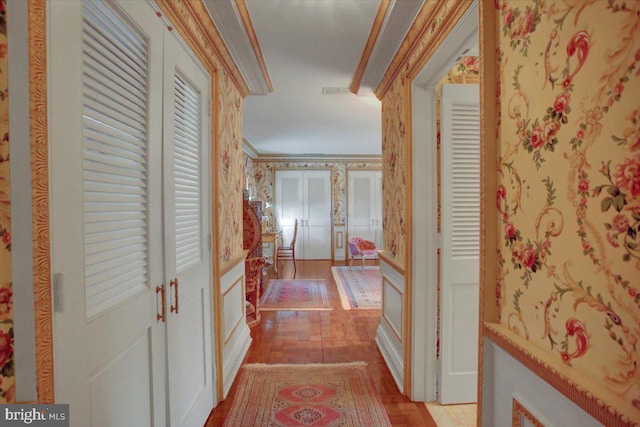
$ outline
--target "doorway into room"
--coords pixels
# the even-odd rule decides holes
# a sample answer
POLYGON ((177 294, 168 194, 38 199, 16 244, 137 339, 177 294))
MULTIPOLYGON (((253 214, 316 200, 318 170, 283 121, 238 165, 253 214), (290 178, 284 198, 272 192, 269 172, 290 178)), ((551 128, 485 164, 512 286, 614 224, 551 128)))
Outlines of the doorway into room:
POLYGON ((413 159, 413 249, 412 276, 414 324, 422 327, 413 330, 412 361, 423 366, 413 366, 413 396, 424 401, 451 404, 475 402, 477 383, 478 280, 479 230, 479 176, 478 39, 478 6, 475 2, 414 79, 412 87, 413 159))

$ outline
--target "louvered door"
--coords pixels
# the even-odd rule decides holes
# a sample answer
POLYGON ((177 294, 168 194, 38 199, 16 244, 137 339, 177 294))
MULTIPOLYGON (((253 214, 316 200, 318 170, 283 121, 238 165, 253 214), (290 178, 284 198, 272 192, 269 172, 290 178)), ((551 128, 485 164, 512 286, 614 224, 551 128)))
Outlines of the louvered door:
POLYGON ((348 223, 349 237, 357 236, 375 242, 378 248, 383 248, 382 235, 382 176, 381 171, 368 171, 364 170, 360 171, 348 171, 348 223))
POLYGON ((210 89, 208 76, 173 35, 169 34, 165 37, 164 104, 164 168, 166 275, 169 286, 167 297, 167 323, 170 426, 203 426, 213 406, 211 279, 209 183, 209 124, 208 110, 210 89))
POLYGON ((479 91, 477 85, 443 85, 441 99, 442 232, 441 281, 441 404, 475 402, 477 398, 477 374, 479 287, 479 209, 480 205, 479 152, 479 91))
POLYGON ((162 68, 162 48, 163 26, 159 19, 147 19, 155 13, 147 2, 100 2, 87 0, 83 2, 58 2, 50 8, 51 66, 51 97, 52 249, 53 270, 55 274, 55 341, 54 350, 56 401, 72 404, 71 426, 148 426, 165 424, 165 325, 155 319, 159 303, 155 288, 163 282, 162 254, 161 131, 162 82, 151 70, 162 68))

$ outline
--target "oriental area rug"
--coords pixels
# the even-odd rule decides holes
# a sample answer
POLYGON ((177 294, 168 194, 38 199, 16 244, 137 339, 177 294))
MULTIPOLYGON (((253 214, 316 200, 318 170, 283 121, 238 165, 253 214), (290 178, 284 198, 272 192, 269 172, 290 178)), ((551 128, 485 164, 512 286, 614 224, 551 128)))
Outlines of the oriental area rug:
POLYGON ((276 427, 365 426, 369 427, 392 426, 364 362, 356 362, 345 364, 320 364, 282 365, 248 364, 243 366, 240 372, 237 392, 224 425, 230 427, 263 426, 276 427))
POLYGON ((363 269, 359 267, 338 266, 340 267, 331 267, 332 273, 337 285, 338 290, 341 298, 342 305, 345 310, 366 309, 381 309, 381 302, 382 276, 379 267, 375 266, 368 266, 363 269))
POLYGON ((321 279, 271 279, 268 284, 260 302, 260 311, 287 310, 332 310, 329 300, 325 281, 321 279))

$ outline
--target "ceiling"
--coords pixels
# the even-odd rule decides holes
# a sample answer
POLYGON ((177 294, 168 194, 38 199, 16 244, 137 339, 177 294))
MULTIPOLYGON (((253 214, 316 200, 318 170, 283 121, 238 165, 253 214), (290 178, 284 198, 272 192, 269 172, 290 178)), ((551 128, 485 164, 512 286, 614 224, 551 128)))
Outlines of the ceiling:
POLYGON ((382 0, 382 7, 378 0, 205 0, 206 6, 248 85, 251 93, 244 99, 243 118, 243 132, 246 143, 259 156, 379 156, 381 152, 381 105, 372 93, 381 78, 424 0, 382 0), (369 54, 362 56, 369 39, 369 54), (356 89, 357 95, 348 90, 356 89))

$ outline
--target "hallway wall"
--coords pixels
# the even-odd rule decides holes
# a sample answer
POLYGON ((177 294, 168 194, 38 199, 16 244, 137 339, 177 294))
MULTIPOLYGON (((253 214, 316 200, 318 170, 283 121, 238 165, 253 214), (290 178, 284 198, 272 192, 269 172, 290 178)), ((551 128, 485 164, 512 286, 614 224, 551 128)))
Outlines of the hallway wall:
MULTIPOLYGON (((511 355, 593 416, 603 420, 640 419, 640 346, 640 284, 637 279, 640 268, 640 180, 639 109, 633 94, 639 93, 640 29, 639 2, 500 0, 481 2, 481 41, 484 45, 484 114, 496 115, 482 121, 485 188, 483 289, 484 333, 511 355)), ((388 258, 407 272, 411 271, 411 163, 411 82, 446 36, 447 31, 471 2, 452 0, 425 4, 375 93, 382 98, 385 248, 388 258)), ((511 413, 511 398, 487 393, 485 425, 507 425, 509 419, 489 418, 498 413, 489 409, 500 406, 502 414, 511 413)), ((496 364, 502 360, 489 353, 484 361, 482 382, 499 382, 504 373, 496 364)), ((526 387, 524 375, 514 386, 513 394, 526 387)))

